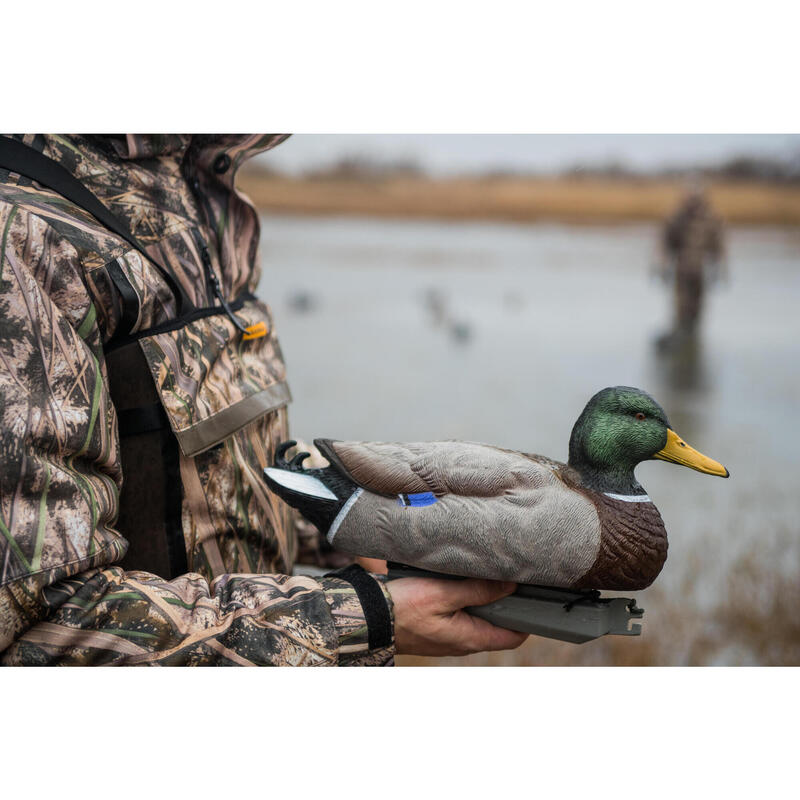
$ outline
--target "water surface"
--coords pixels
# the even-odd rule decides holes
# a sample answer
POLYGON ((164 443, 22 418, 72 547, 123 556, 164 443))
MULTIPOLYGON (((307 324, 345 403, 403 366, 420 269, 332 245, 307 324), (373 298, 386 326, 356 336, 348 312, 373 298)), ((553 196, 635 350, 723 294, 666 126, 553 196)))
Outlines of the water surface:
POLYGON ((293 436, 375 440, 465 439, 486 442, 566 460, 570 429, 590 395, 607 385, 641 386, 661 402, 677 431, 694 447, 727 465, 733 477, 726 481, 658 461, 641 465, 636 474, 662 512, 670 537, 670 558, 657 584, 674 593, 685 589, 688 557, 704 556, 697 594, 712 603, 733 560, 754 544, 772 553, 774 572, 788 568, 781 558, 782 542, 798 539, 800 456, 797 415, 800 395, 800 234, 782 228, 745 228, 728 231, 730 281, 709 293, 701 345, 688 363, 656 357, 652 342, 670 321, 670 292, 651 276, 659 230, 654 226, 577 227, 553 224, 524 225, 466 222, 430 222, 272 216, 262 219, 263 274, 258 293, 273 307, 294 398, 290 414, 293 436))

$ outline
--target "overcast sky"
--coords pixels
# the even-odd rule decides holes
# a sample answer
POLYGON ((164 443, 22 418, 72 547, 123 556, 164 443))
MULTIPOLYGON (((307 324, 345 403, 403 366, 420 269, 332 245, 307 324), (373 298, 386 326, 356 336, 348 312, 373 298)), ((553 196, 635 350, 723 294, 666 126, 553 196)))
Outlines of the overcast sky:
POLYGON ((614 161, 636 169, 647 170, 664 166, 689 166, 719 162, 735 155, 800 156, 800 135, 732 134, 641 135, 637 134, 563 135, 380 134, 296 134, 273 151, 260 157, 262 162, 282 171, 295 173, 332 164, 345 157, 358 156, 381 162, 410 159, 430 173, 438 175, 488 171, 496 169, 545 172, 562 170, 573 165, 601 165, 614 161))

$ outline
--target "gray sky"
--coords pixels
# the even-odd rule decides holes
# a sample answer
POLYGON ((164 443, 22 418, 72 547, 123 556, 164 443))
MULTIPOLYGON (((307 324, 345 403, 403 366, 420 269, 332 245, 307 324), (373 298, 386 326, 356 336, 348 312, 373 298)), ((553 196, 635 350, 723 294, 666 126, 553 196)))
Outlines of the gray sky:
POLYGON ((636 169, 647 170, 664 166, 689 166, 719 162, 732 156, 753 155, 780 157, 800 155, 800 134, 675 134, 484 135, 460 134, 297 134, 271 152, 260 157, 261 162, 282 171, 296 174, 312 168, 324 167, 348 156, 361 156, 378 162, 411 159, 431 174, 442 175, 476 172, 498 169, 544 172, 561 170, 574 165, 601 165, 614 161, 636 169))

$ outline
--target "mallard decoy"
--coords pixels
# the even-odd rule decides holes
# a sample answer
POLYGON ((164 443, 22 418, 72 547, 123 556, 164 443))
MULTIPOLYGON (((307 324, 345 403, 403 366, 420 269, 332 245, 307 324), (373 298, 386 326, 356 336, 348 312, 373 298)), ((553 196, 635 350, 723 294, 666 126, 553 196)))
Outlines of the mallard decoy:
POLYGON ((309 453, 299 453, 289 462, 284 455, 295 442, 285 442, 277 449, 275 466, 264 470, 269 487, 324 532, 334 547, 354 555, 384 559, 441 573, 574 589, 640 590, 650 585, 660 573, 667 556, 667 534, 659 511, 634 476, 634 468, 642 461, 659 458, 710 474, 728 478, 728 469, 688 446, 671 428, 663 408, 644 391, 628 387, 605 388, 591 398, 572 429, 567 465, 544 457, 471 442, 384 443, 314 440, 331 466, 304 470, 302 463, 309 453))

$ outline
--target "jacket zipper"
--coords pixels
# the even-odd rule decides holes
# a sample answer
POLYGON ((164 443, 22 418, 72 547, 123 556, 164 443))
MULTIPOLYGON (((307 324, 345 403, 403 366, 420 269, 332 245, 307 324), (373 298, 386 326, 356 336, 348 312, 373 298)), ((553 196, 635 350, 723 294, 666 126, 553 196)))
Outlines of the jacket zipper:
MULTIPOLYGON (((231 320, 235 326, 243 335, 243 341, 263 337, 269 332, 264 322, 259 322, 249 326, 245 326, 234 313, 224 297, 220 283, 213 269, 207 244, 200 235, 198 230, 193 233, 200 249, 203 266, 207 277, 207 281, 226 314, 231 320)), ((202 209, 202 198, 198 181, 196 177, 188 181, 198 201, 198 209, 202 209)))
POLYGON ((225 299, 218 279, 212 265, 209 252, 207 245, 204 242, 201 246, 201 256, 208 280, 216 297, 227 315, 232 321, 238 330, 245 334, 245 339, 256 338, 265 334, 265 328, 264 323, 260 323, 252 326, 244 326, 225 299), (263 327, 264 333, 258 333, 263 327))

